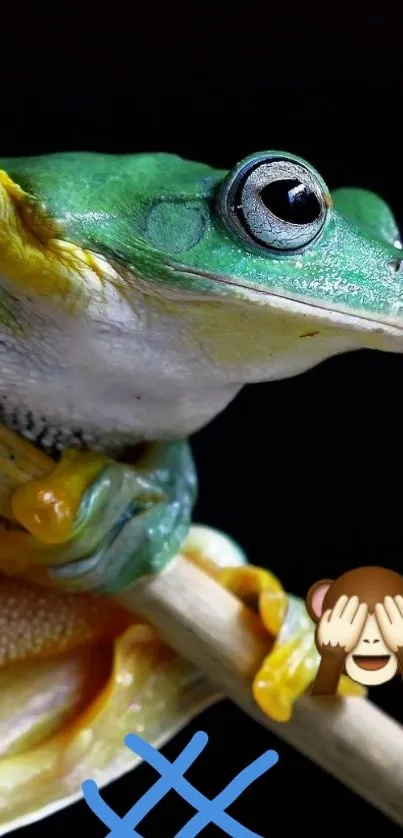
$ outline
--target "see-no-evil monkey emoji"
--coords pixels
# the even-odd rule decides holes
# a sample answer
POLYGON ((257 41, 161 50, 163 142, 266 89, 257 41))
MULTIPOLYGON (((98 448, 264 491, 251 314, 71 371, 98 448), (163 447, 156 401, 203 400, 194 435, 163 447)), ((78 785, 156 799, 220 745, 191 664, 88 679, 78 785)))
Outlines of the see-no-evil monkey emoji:
POLYGON ((376 686, 391 680, 398 671, 403 675, 403 577, 393 571, 378 567, 363 567, 346 572, 336 580, 322 580, 311 587, 306 598, 307 611, 317 624, 315 640, 321 659, 320 665, 311 695, 335 695, 340 676, 343 672, 356 682, 365 686, 376 686))

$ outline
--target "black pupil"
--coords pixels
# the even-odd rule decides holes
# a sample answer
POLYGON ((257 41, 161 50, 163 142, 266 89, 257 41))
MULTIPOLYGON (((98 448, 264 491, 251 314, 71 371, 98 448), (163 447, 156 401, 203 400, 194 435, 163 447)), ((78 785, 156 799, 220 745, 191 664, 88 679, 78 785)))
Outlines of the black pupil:
POLYGON ((309 224, 317 220, 321 211, 321 207, 318 199, 309 187, 297 179, 285 179, 283 180, 276 180, 264 187, 260 194, 261 199, 268 210, 275 216, 281 220, 291 223, 300 225, 309 224))

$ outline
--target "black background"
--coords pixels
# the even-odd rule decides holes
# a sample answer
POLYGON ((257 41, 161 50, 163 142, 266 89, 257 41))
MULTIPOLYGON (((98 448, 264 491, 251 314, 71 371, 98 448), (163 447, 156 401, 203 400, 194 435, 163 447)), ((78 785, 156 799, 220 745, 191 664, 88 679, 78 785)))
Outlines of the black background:
MULTIPOLYGON (((129 11, 119 5, 41 9, 34 5, 3 8, 1 41, 0 156, 82 148, 115 152, 165 150, 227 168, 248 153, 273 147, 298 153, 317 167, 331 188, 350 184, 373 189, 389 201, 402 225, 402 39, 396 4, 373 11, 333 3, 316 9, 285 4, 274 12, 270 4, 226 9, 221 5, 158 6, 150 2, 129 11)), ((248 552, 251 561, 274 569, 287 589, 303 597, 316 578, 336 576, 350 567, 374 563, 403 570, 402 490, 402 411, 403 357, 363 352, 332 360, 293 380, 246 388, 230 407, 192 441, 201 479, 196 519, 230 532, 248 552)), ((355 833, 354 821, 392 837, 399 831, 381 815, 225 702, 202 715, 163 750, 172 760, 196 729, 208 731, 211 743, 189 776, 207 796, 214 796, 240 769, 270 746, 278 750, 281 760, 268 776, 255 784, 230 810, 246 826, 265 837, 278 830, 321 829, 323 809, 332 825, 347 835, 355 833)), ((66 836, 81 828, 97 838, 106 832, 83 802, 21 832, 24 838, 54 834, 66 836)), ((187 809, 172 794, 144 823, 143 835, 170 838, 186 820, 187 809)), ((105 798, 122 814, 154 780, 153 770, 143 766, 106 790, 105 798)), ((403 688, 398 679, 372 692, 371 699, 403 722, 403 688)), ((202 834, 219 835, 219 829, 211 828, 202 834)))

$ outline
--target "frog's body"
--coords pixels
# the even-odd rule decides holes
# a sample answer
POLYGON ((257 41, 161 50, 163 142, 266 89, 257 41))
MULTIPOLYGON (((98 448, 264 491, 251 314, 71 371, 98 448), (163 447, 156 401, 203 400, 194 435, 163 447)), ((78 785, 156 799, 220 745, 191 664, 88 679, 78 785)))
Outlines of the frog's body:
MULTIPOLYGON (((22 463, 36 479, 16 489, 12 504, 0 494, 0 512, 16 529, 0 538, 0 566, 5 573, 24 574, 41 557, 52 581, 108 593, 121 589, 142 572, 160 569, 179 549, 190 526, 195 493, 195 476, 186 438, 216 416, 247 382, 267 381, 296 375, 333 355, 364 347, 403 352, 403 276, 399 235, 392 213, 381 199, 360 189, 340 190, 331 197, 321 178, 307 163, 290 154, 269 152, 246 159, 230 173, 164 154, 122 156, 82 153, 0 161, 0 420, 49 452, 86 447, 103 450, 102 458, 69 455, 52 471, 45 453, 34 457, 22 447, 6 463, 8 479, 24 482, 22 463), (152 443, 133 469, 110 461, 105 455, 118 455, 127 445, 145 441, 152 443)), ((122 757, 121 735, 136 724, 133 707, 138 706, 138 680, 145 687, 146 733, 162 741, 196 705, 211 700, 211 690, 191 692, 195 674, 162 667, 157 651, 155 684, 170 695, 155 728, 153 689, 134 667, 144 660, 144 637, 123 613, 98 611, 81 599, 84 616, 70 599, 48 600, 40 587, 32 591, 3 575, 0 584, 7 605, 29 601, 32 617, 21 621, 21 637, 29 634, 18 662, 43 667, 27 673, 8 668, 16 649, 13 638, 0 648, 0 675, 8 676, 5 709, 0 705, 0 723, 6 724, 11 744, 4 747, 0 761, 0 833, 25 810, 31 820, 50 801, 67 801, 90 769, 98 770, 102 754, 102 783, 130 767, 122 757), (76 657, 90 644, 111 642, 115 638, 114 688, 92 707, 96 717, 80 716, 82 737, 69 739, 67 764, 59 764, 60 739, 52 737, 81 693, 89 700, 84 674, 89 667, 76 657), (30 717, 36 690, 56 708, 37 717, 30 717), (25 695, 21 712, 23 735, 10 710, 25 695), (47 685, 55 664, 62 689, 47 685), (49 771, 57 778, 49 787, 42 781, 49 771), (63 661, 67 645, 75 660, 63 661), (11 793, 8 771, 14 771, 11 793)), ((291 630, 293 664, 303 676, 287 684, 287 658, 282 649, 269 662, 260 682, 275 685, 265 706, 275 706, 281 677, 288 697, 305 688, 315 669, 314 635, 298 607, 291 630), (311 640, 298 644, 298 632, 311 640)), ((10 441, 0 433, 0 455, 10 441)), ((240 556, 228 547, 234 564, 240 556)))
POLYGON ((281 247, 261 246, 229 230, 224 221, 229 206, 219 211, 216 198, 227 173, 165 154, 120 156, 85 153, 0 161, 0 168, 7 172, 0 181, 0 272, 1 402, 5 420, 45 445, 55 440, 65 444, 76 443, 77 431, 92 444, 116 447, 120 441, 187 436, 200 428, 228 404, 243 384, 292 376, 332 355, 366 346, 400 351, 403 341, 401 276, 397 267, 389 266, 400 254, 393 245, 399 236, 389 209, 378 199, 361 191, 340 192, 341 216, 320 179, 297 158, 279 154, 292 169, 277 175, 312 178, 326 215, 320 235, 309 247, 287 247, 287 222, 279 232, 281 247))

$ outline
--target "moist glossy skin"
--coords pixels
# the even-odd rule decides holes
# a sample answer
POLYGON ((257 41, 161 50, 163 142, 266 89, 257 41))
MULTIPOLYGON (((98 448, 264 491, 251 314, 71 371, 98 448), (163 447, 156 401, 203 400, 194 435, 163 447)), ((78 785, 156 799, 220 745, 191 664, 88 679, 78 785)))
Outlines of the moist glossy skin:
POLYGON ((401 352, 403 300, 397 229, 389 208, 377 197, 360 190, 343 190, 331 197, 323 180, 308 163, 286 153, 274 151, 253 155, 229 173, 165 154, 119 156, 87 153, 66 153, 34 158, 0 160, 0 325, 3 419, 45 446, 87 443, 113 451, 127 441, 187 436, 209 421, 232 399, 244 383, 294 376, 331 355, 365 346, 401 352), (259 201, 259 190, 286 177, 308 183, 321 208, 323 218, 310 241, 306 224, 273 224, 273 216, 259 201), (246 179, 244 193, 243 220, 231 213, 231 186, 246 179))
MULTIPOLYGON (((176 667, 166 670, 158 649, 154 657, 140 625, 126 629, 91 608, 76 590, 116 595, 144 572, 158 572, 185 544, 196 493, 196 476, 186 437, 214 417, 246 383, 293 376, 332 355, 366 346, 400 352, 403 344, 401 254, 395 220, 381 198, 359 190, 344 190, 331 197, 321 177, 306 163, 283 152, 266 152, 244 161, 230 173, 164 154, 120 156, 80 153, 0 161, 0 419, 47 450, 87 446, 115 454, 127 443, 151 440, 134 468, 88 452, 64 451, 55 467, 0 431, 0 454, 10 481, 0 498, 14 525, 0 541, 0 594, 13 631, 24 640, 21 678, 3 661, 8 699, 0 717, 8 736, 21 734, 12 727, 15 705, 29 741, 21 757, 0 759, 0 834, 70 803, 82 780, 97 771, 102 786, 126 771, 121 734, 139 724, 142 735, 159 745, 210 696, 188 694, 194 675, 176 667), (93 718, 78 718, 72 752, 57 738, 66 734, 65 712, 74 711, 74 701, 92 677, 87 659, 78 661, 78 674, 72 676, 62 657, 76 614, 78 652, 89 623, 91 660, 98 666, 95 644, 105 625, 114 633, 113 693, 104 693, 93 718), (48 636, 49 625, 57 627, 51 650, 58 667, 55 679, 50 657, 43 662, 44 673, 29 670, 26 663, 37 654, 38 636, 48 636), (45 728, 57 731, 38 751, 29 746, 40 735, 29 704, 32 695, 39 706, 55 708, 55 719, 45 712, 45 728), (42 581, 56 588, 62 604, 52 600, 54 592, 35 587, 31 615, 27 614, 27 582, 23 573, 40 568, 42 581), (63 706, 58 710, 58 685, 68 683, 63 706), (83 620, 77 602, 90 609, 90 622, 83 620), (61 627, 53 612, 67 618, 61 627), (92 731, 93 750, 86 744, 92 731)), ((289 719, 294 699, 309 686, 317 665, 313 628, 301 602, 292 601, 285 615, 277 581, 251 568, 256 593, 280 606, 265 624, 278 641, 256 677, 255 698, 266 714, 280 722, 289 719)), ((209 538, 205 533, 192 544, 191 555, 209 556, 209 538)), ((234 592, 252 591, 249 574, 234 583, 234 592)), ((223 560, 226 551, 222 541, 211 550, 223 560)), ((231 546, 228 565, 240 564, 231 546)), ((113 609, 113 600, 95 599, 113 609)))

